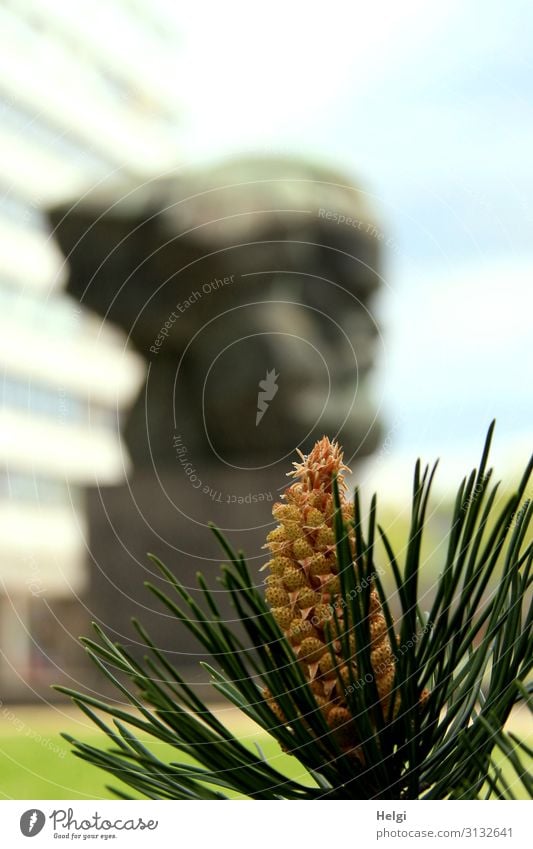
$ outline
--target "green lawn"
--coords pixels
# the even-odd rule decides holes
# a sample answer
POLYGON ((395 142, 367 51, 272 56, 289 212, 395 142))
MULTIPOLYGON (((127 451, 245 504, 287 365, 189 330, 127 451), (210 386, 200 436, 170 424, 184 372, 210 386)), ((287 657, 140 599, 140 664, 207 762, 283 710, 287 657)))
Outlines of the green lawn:
MULTIPOLYGON (((111 776, 72 755, 69 744, 56 733, 43 728, 42 736, 46 743, 36 742, 37 737, 30 739, 23 733, 4 734, 5 729, 0 728, 0 799, 93 799, 116 798, 107 788, 108 784, 121 788, 129 795, 136 796, 134 792, 111 776)), ((253 748, 258 743, 264 756, 283 773, 304 783, 309 783, 309 779, 296 759, 281 752, 277 743, 265 734, 251 734, 246 730, 246 743, 253 748)), ((105 748, 109 741, 101 734, 70 727, 65 723, 65 730, 87 743, 105 748)), ((157 741, 142 739, 161 760, 188 760, 170 747, 157 741)))
MULTIPOLYGON (((76 720, 74 714, 62 714, 50 709, 44 712, 26 714, 22 708, 17 711, 17 722, 0 723, 0 799, 96 799, 115 798, 105 784, 121 787, 128 795, 135 795, 131 790, 102 771, 85 763, 71 754, 69 745, 59 735, 59 730, 64 730, 92 745, 105 745, 107 739, 102 734, 94 732, 91 727, 76 720)), ((276 742, 264 734, 256 732, 248 725, 242 727, 242 734, 237 734, 252 748, 259 744, 262 752, 275 767, 289 777, 309 784, 309 779, 296 759, 281 752, 276 742)), ((146 744, 163 760, 185 760, 164 744, 151 740, 146 744)), ((516 732, 523 737, 527 737, 526 728, 517 727, 516 732)), ((514 776, 505 769, 511 782, 514 776)), ((513 789, 519 795, 519 788, 516 783, 513 789)), ((229 722, 236 734, 239 729, 229 722)))

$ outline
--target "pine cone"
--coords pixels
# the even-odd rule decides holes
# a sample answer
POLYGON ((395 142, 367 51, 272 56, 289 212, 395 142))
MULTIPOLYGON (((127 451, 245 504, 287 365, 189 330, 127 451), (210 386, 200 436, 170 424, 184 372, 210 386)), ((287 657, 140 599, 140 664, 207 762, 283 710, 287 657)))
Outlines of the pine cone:
MULTIPOLYGON (((284 503, 275 503, 272 514, 280 524, 268 534, 266 546, 271 552, 267 582, 266 598, 278 623, 293 647, 317 702, 343 750, 361 758, 356 724, 345 699, 348 687, 358 681, 355 638, 350 636, 351 659, 342 658, 340 641, 335 639, 335 611, 339 623, 343 622, 344 610, 340 589, 333 522, 335 510, 332 489, 332 475, 336 473, 341 499, 341 511, 346 522, 353 518, 353 505, 345 500, 346 485, 342 474, 347 468, 343 463, 343 454, 338 444, 324 437, 306 457, 300 452, 301 461, 290 474, 296 479, 283 494, 284 503)), ((369 621, 371 645, 371 662, 380 703, 384 716, 388 713, 395 670, 395 661, 379 597, 375 588, 371 586, 369 621)), ((282 720, 282 714, 268 691, 264 693, 277 717, 282 720)))

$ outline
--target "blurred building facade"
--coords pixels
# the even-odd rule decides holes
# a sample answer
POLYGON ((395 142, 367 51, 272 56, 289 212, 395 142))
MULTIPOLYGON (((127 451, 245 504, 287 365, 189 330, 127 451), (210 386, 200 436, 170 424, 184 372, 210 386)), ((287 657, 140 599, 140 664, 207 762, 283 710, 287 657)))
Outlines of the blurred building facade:
POLYGON ((65 293, 69 271, 43 210, 60 202, 70 204, 97 187, 116 195, 152 175, 152 168, 172 167, 177 153, 173 136, 176 124, 164 86, 169 34, 163 20, 129 4, 12 1, 0 8, 0 364, 2 369, 0 420, 0 697, 30 698, 79 666, 80 650, 73 637, 86 629, 83 599, 89 579, 89 545, 84 488, 119 483, 127 473, 131 461, 119 434, 123 413, 131 405, 145 377, 143 360, 131 350, 123 333, 65 293), (120 39, 101 39, 102 17, 111 15, 120 39), (138 53, 155 57, 146 67, 139 68, 138 53))

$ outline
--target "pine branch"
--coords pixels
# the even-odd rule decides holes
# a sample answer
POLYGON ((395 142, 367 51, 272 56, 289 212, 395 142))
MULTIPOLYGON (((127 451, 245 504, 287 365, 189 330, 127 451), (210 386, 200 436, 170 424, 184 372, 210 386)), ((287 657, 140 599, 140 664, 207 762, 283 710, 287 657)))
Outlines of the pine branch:
MULTIPOLYGON (((419 600, 422 546, 435 467, 415 468, 408 540, 402 564, 379 522, 376 496, 364 523, 357 490, 351 505, 343 497, 342 452, 325 439, 296 468, 286 504, 273 507, 280 524, 269 536, 272 576, 265 594, 255 586, 243 555, 235 553, 219 530, 213 527, 227 558, 219 577, 246 632, 243 640, 224 621, 203 576, 197 578, 203 602, 199 605, 171 570, 151 555, 167 586, 149 583, 145 586, 198 641, 213 659, 206 667, 215 691, 271 736, 300 763, 303 782, 291 780, 235 737, 188 685, 140 623, 133 624, 148 653, 141 663, 95 625, 96 639, 81 640, 92 661, 122 695, 133 712, 65 687, 56 688, 70 698, 108 738, 110 748, 102 750, 65 735, 77 756, 114 776, 148 799, 221 799, 239 797, 270 799, 353 798, 408 799, 515 798, 517 785, 523 794, 533 798, 533 783, 523 760, 533 755, 525 743, 503 729, 516 702, 530 702, 533 608, 531 596, 533 545, 529 531, 533 507, 525 498, 533 461, 529 464, 515 493, 503 499, 487 465, 494 424, 490 425, 480 464, 459 486, 452 514, 446 551, 428 619, 421 614, 419 600), (394 621, 383 576, 389 573, 401 608, 398 622, 394 621), (165 742, 176 754, 170 763, 154 756, 147 740, 165 742), (378 568, 378 542, 382 545, 386 568, 378 568), (300 595, 312 606, 298 607, 300 595), (377 662, 378 654, 386 657, 383 669, 377 662)), ((121 790, 114 791, 119 798, 130 798, 121 790)))

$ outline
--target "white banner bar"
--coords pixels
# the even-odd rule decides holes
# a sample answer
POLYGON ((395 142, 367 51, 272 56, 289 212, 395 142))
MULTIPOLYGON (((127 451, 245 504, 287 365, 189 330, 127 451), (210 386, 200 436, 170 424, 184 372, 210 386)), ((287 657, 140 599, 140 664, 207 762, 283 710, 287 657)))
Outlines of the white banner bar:
POLYGON ((430 849, 441 847, 516 847, 520 849, 533 845, 531 827, 527 820, 532 810, 528 802, 489 801, 485 802, 404 802, 336 801, 333 810, 319 802, 258 802, 234 801, 212 807, 213 802, 131 801, 0 801, 2 829, 1 845, 7 848, 32 846, 36 849, 67 844, 126 847, 154 846, 195 849, 277 849, 306 845, 323 849, 341 845, 349 849, 365 849, 369 846, 430 849))

